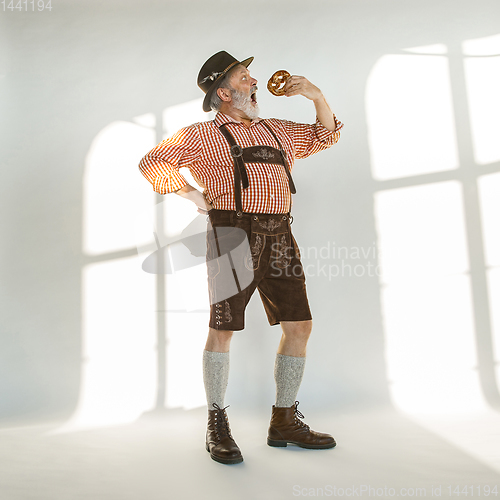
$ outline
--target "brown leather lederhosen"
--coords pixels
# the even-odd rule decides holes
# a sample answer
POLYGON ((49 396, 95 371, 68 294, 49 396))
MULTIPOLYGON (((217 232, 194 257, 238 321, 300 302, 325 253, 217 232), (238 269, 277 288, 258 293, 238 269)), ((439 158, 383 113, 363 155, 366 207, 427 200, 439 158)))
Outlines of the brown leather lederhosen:
POLYGON ((265 145, 260 145, 243 148, 239 145, 223 123, 219 128, 229 144, 234 164, 234 191, 236 210, 222 210, 212 209, 208 214, 213 227, 208 239, 207 261, 210 299, 211 303, 210 326, 215 329, 232 330, 240 330, 244 328, 244 311, 249 300, 255 289, 259 291, 270 325, 277 324, 281 321, 300 321, 312 319, 305 289, 305 279, 297 245, 291 233, 291 198, 288 212, 279 214, 259 213, 243 213, 241 188, 245 189, 250 186, 245 164, 254 163, 282 165, 286 173, 291 194, 296 192, 288 164, 285 151, 276 135, 267 124, 263 122, 276 141, 278 148, 265 145), (248 238, 248 253, 240 260, 240 255, 234 262, 231 256, 233 249, 240 245, 242 235, 237 231, 242 229, 248 238), (246 279, 245 269, 251 272, 250 281, 243 283, 240 278, 246 279), (223 269, 222 261, 226 258, 230 260, 230 265, 223 269), (231 233, 230 227, 239 229, 231 233))

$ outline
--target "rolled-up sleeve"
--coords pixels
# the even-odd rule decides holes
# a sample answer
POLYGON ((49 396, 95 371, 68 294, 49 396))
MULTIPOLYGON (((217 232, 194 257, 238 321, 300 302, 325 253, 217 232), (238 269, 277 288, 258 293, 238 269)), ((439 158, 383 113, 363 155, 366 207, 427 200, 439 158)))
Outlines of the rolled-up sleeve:
POLYGON ((187 185, 186 179, 180 174, 179 169, 194 162, 200 157, 201 151, 201 143, 196 125, 192 125, 178 131, 175 135, 168 139, 161 142, 143 157, 139 164, 139 169, 146 179, 152 184, 154 191, 160 194, 165 194, 176 191, 187 185))
POLYGON ((284 121, 288 133, 293 141, 295 149, 295 158, 300 159, 306 158, 313 154, 326 149, 337 143, 340 137, 340 131, 344 125, 334 116, 336 127, 334 131, 328 130, 317 118, 315 124, 306 124, 284 121))

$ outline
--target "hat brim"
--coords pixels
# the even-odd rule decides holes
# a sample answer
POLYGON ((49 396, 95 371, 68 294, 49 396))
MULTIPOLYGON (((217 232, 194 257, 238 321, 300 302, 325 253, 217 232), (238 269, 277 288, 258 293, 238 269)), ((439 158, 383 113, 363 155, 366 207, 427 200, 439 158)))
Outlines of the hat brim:
POLYGON ((203 111, 207 112, 211 111, 210 102, 213 93, 217 87, 220 82, 222 78, 224 78, 228 71, 234 67, 240 64, 246 67, 248 67, 255 57, 252 56, 240 62, 236 62, 224 71, 213 83, 207 92, 203 102, 203 111))

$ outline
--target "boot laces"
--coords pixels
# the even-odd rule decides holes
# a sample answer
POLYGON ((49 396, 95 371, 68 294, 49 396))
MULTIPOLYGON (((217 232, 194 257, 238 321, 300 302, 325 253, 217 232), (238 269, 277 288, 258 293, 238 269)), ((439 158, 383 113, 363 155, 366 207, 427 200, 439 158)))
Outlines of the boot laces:
POLYGON ((231 437, 231 433, 227 416, 225 409, 231 405, 221 408, 214 402, 212 405, 216 411, 215 418, 216 430, 220 438, 226 436, 231 437))
POLYGON ((294 416, 295 422, 300 426, 309 429, 309 425, 305 424, 301 419, 305 418, 305 417, 298 409, 299 401, 295 401, 294 416))

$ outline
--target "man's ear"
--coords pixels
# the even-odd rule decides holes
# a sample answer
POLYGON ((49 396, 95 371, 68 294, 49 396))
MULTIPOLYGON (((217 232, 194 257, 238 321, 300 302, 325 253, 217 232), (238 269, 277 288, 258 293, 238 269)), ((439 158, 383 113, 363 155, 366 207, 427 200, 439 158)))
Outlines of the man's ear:
POLYGON ((229 90, 225 88, 218 88, 217 90, 217 94, 222 101, 226 102, 230 102, 231 100, 231 94, 229 90))

